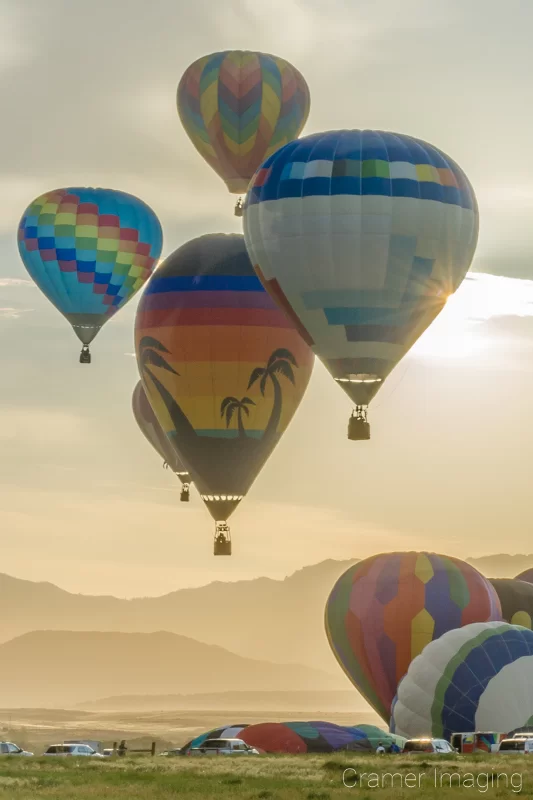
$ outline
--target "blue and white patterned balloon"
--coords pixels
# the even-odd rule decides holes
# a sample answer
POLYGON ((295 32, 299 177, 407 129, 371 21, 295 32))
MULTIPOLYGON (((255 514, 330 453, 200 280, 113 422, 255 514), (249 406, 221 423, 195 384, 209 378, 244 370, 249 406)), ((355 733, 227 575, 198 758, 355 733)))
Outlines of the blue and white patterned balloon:
POLYGON ((533 724, 533 631, 519 626, 495 621, 468 625, 448 632, 426 646, 420 655, 413 660, 406 675, 400 683, 392 708, 391 731, 409 738, 426 735, 449 739, 453 733, 481 731, 496 731, 507 733, 533 724))
POLYGON ((457 289, 472 262, 478 235, 478 211, 474 192, 461 168, 436 147, 408 136, 380 131, 356 130, 313 134, 284 146, 264 162, 251 181, 244 208, 244 232, 249 255, 266 288, 297 324, 301 333, 356 405, 367 405, 392 370, 445 305, 447 297, 457 289))

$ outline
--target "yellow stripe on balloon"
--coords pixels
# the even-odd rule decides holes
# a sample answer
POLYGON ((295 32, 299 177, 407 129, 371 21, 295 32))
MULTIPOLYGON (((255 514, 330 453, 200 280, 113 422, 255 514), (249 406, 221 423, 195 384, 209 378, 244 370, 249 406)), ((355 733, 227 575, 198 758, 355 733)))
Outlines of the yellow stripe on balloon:
POLYGON ((256 138, 255 132, 246 142, 240 144, 235 142, 224 133, 224 140, 229 150, 233 155, 238 156, 244 156, 250 152, 253 148, 255 144, 256 138))
POLYGON ((218 111, 218 82, 214 81, 202 94, 200 100, 200 108, 202 117, 207 128, 218 111))
POLYGON ((434 571, 429 559, 426 555, 422 554, 417 557, 415 569, 415 573, 416 577, 424 583, 428 583, 434 575, 434 571))
POLYGON ((279 118, 281 107, 281 103, 280 99, 269 84, 263 81, 262 88, 262 93, 261 116, 265 118, 271 127, 273 130, 279 118))
POLYGON ((532 620, 530 614, 525 611, 518 611, 511 617, 510 623, 514 625, 519 625, 528 629, 532 630, 532 620))
POLYGON ((427 609, 422 609, 413 619, 411 623, 411 659, 415 658, 433 639, 435 621, 427 609))

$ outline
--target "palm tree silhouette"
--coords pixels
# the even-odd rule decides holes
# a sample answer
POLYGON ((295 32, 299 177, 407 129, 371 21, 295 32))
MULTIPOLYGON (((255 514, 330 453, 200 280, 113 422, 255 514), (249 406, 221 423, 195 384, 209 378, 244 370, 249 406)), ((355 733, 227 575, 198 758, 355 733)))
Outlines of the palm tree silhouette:
POLYGON ((239 436, 247 439, 243 421, 243 413, 245 413, 248 418, 249 414, 249 405, 255 405, 254 401, 247 397, 242 398, 240 401, 235 397, 230 396, 225 398, 221 404, 220 412, 222 418, 225 414, 226 424, 227 429, 230 426, 234 413, 237 412, 237 416, 239 436))
POLYGON ((157 367, 178 377, 181 375, 165 360, 164 354, 170 356, 170 351, 158 340, 147 335, 140 340, 140 365, 142 376, 148 376, 161 397, 166 408, 172 420, 173 425, 181 440, 185 437, 196 437, 196 432, 172 395, 154 373, 152 368, 157 367))
POLYGON ((265 367, 256 367, 252 372, 249 380, 248 389, 260 379, 260 393, 264 397, 268 381, 272 383, 274 394, 274 400, 272 412, 262 438, 267 439, 276 434, 282 411, 282 389, 277 375, 283 376, 294 385, 295 379, 293 367, 298 367, 295 357, 288 349, 280 348, 272 353, 265 367))

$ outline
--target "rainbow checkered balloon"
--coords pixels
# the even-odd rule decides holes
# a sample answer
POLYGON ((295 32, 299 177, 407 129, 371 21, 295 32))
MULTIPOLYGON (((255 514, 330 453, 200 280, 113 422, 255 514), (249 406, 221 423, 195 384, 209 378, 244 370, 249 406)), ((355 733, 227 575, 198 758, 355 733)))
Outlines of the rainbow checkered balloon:
POLYGON ((284 59, 263 53, 243 51, 224 51, 205 56, 194 62, 185 72, 178 87, 177 100, 178 110, 183 126, 197 150, 225 182, 231 193, 244 193, 251 178, 264 159, 299 135, 308 117, 310 104, 309 89, 302 75, 284 59))
POLYGON ((157 216, 146 204, 134 196, 116 190, 84 188, 65 188, 48 192, 35 199, 24 212, 18 230, 18 244, 21 257, 31 277, 47 297, 67 319, 84 345, 88 345, 106 321, 133 297, 150 276, 158 261, 162 247, 162 230, 157 216))

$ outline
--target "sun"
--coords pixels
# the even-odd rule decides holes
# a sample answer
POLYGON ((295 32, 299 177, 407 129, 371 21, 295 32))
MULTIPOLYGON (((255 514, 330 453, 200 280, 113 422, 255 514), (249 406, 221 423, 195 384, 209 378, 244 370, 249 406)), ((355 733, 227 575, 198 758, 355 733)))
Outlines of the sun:
POLYGON ((413 356, 450 359, 462 359, 478 355, 490 347, 490 338, 483 333, 482 323, 494 317, 519 316, 533 316, 533 281, 523 280, 479 273, 469 273, 455 294, 447 296, 443 311, 412 348, 413 356))

